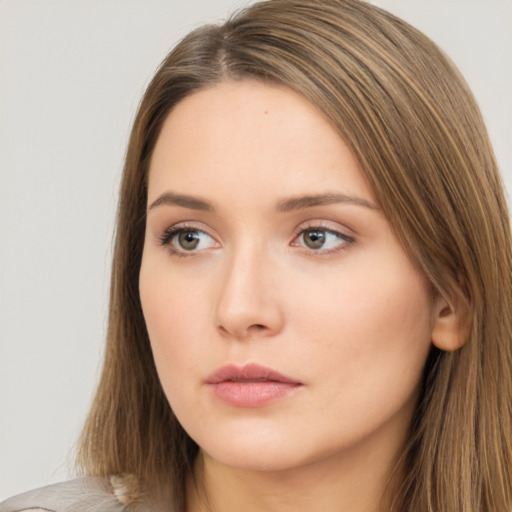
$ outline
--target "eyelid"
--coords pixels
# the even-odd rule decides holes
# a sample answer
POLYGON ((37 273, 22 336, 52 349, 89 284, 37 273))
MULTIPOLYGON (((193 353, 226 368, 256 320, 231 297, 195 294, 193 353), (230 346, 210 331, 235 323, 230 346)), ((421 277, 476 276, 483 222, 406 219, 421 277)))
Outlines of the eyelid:
POLYGON ((305 230, 310 230, 317 229, 322 230, 333 233, 336 233, 348 238, 355 238, 357 234, 356 235, 355 231, 346 226, 334 221, 328 221, 324 219, 313 219, 300 223, 294 230, 294 235, 297 236, 305 230))

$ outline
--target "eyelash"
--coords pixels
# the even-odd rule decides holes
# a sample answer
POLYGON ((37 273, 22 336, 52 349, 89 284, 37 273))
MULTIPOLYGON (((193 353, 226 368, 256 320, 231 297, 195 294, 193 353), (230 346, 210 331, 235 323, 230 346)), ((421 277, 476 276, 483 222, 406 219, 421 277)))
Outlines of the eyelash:
POLYGON ((164 231, 158 240, 160 245, 167 247, 171 254, 180 257, 188 257, 193 256, 195 251, 189 251, 177 249, 171 244, 172 240, 181 233, 186 232, 198 232, 207 234, 209 236, 204 230, 199 229, 195 226, 191 225, 181 224, 176 226, 172 226, 164 231))
POLYGON ((290 245, 297 247, 296 241, 302 236, 307 233, 316 231, 332 235, 338 238, 342 243, 337 247, 330 249, 323 249, 315 250, 301 245, 300 247, 302 248, 312 255, 325 256, 333 255, 346 250, 355 242, 355 238, 337 230, 328 227, 321 223, 313 223, 306 226, 302 225, 296 230, 293 241, 290 245))
MULTIPOLYGON (((301 226, 295 231, 293 240, 290 245, 294 247, 300 247, 312 255, 327 256, 341 252, 348 249, 355 241, 354 237, 348 235, 330 228, 319 223, 305 226, 301 226), (334 248, 325 250, 320 249, 316 250, 297 244, 297 240, 306 233, 316 231, 332 235, 338 238, 342 244, 334 248)), ((195 255, 196 251, 188 251, 184 249, 178 249, 171 244, 174 238, 181 233, 188 232, 192 232, 203 233, 213 239, 209 234, 193 225, 182 225, 173 226, 165 230, 159 238, 159 245, 167 247, 171 254, 180 257, 190 257, 195 255)))

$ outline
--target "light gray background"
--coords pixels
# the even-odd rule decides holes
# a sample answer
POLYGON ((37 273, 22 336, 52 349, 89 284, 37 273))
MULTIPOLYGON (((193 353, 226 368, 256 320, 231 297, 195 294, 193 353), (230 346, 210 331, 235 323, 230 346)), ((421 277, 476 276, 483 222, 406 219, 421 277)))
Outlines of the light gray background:
MULTIPOLYGON (((72 459, 73 445, 86 413, 98 372, 105 330, 111 242, 117 189, 129 127, 144 87, 171 45, 192 28, 207 21, 220 19, 244 0, 4 0, 0 2, 0 452, 0 500, 30 488, 65 479, 72 459)), ((444 48, 465 74, 481 104, 509 190, 512 186, 512 0, 379 0, 372 2, 398 14, 422 29, 444 48)))

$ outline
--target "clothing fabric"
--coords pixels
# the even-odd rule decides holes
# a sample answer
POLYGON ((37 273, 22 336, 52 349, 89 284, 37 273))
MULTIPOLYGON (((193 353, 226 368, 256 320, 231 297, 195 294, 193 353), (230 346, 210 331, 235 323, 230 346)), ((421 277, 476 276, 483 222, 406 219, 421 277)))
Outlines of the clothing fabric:
POLYGON ((121 512, 125 511, 125 506, 116 495, 116 489, 108 479, 91 477, 84 477, 30 491, 6 500, 0 504, 0 512, 121 512))

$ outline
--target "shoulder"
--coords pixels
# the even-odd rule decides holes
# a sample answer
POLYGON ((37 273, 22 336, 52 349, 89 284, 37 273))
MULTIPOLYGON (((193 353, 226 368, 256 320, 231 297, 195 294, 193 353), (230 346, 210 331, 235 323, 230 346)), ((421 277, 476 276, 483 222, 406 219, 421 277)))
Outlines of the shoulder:
POLYGON ((91 477, 84 477, 30 491, 11 498, 0 504, 0 512, 121 512, 126 508, 117 497, 111 483, 108 479, 91 477))

